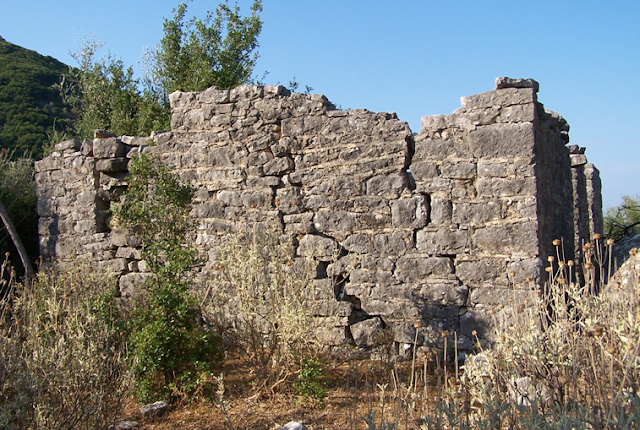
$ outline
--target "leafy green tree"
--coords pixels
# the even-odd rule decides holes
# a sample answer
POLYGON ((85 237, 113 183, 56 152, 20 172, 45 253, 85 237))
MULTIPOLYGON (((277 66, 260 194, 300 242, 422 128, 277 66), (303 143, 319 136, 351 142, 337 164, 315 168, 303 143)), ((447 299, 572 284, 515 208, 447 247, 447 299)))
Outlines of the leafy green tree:
POLYGON ((83 40, 81 48, 71 55, 78 63, 79 69, 70 69, 65 81, 61 84, 65 100, 75 107, 79 114, 75 127, 76 134, 81 137, 90 137, 95 129, 106 129, 118 134, 136 135, 141 132, 140 119, 144 97, 138 89, 139 81, 133 78, 133 71, 131 67, 126 68, 122 60, 116 59, 109 53, 101 59, 96 59, 96 54, 105 43, 95 37, 90 40, 83 40))
POLYGON ((251 8, 251 16, 241 17, 238 6, 229 7, 227 0, 219 5, 214 13, 209 11, 204 20, 194 18, 185 22, 187 4, 183 3, 174 10, 174 16, 171 20, 165 19, 164 26, 164 35, 155 54, 156 69, 166 94, 177 90, 186 91, 201 91, 211 86, 226 89, 233 88, 250 80, 257 58, 258 39, 262 26, 259 15, 262 10, 261 0, 255 0, 251 8))
POLYGON ((618 206, 609 208, 604 219, 604 226, 605 236, 617 241, 627 236, 640 232, 640 194, 633 197, 626 195, 622 198, 622 204, 618 206))
POLYGON ((242 18, 237 4, 232 8, 226 2, 219 5, 214 13, 208 10, 205 20, 195 18, 185 21, 187 6, 185 2, 174 10, 174 18, 164 21, 164 36, 156 50, 144 54, 145 75, 142 80, 134 79, 132 67, 126 67, 122 61, 109 54, 100 59, 96 59, 96 54, 105 43, 98 39, 84 40, 80 49, 72 55, 79 65, 79 69, 70 69, 67 79, 62 85, 65 101, 74 106, 79 114, 75 129, 77 136, 89 137, 95 129, 106 129, 120 135, 147 135, 153 130, 169 129, 170 115, 168 94, 176 90, 189 91, 200 91, 212 86, 228 89, 250 81, 257 58, 258 38, 262 25, 259 14, 262 10, 261 0, 255 0, 252 6, 250 16, 242 18))
POLYGON ((189 274, 196 262, 196 251, 189 243, 189 236, 193 229, 193 222, 189 215, 194 189, 188 185, 184 185, 163 165, 154 158, 143 155, 132 160, 129 166, 128 189, 119 204, 115 205, 113 211, 118 223, 135 231, 141 240, 143 257, 151 272, 145 283, 145 297, 134 305, 130 338, 130 351, 135 360, 133 368, 137 381, 137 392, 140 399, 149 400, 155 394, 167 396, 175 389, 188 393, 189 389, 203 372, 208 372, 210 364, 218 359, 219 338, 214 334, 206 331, 197 323, 201 315, 198 305, 188 291, 190 283, 189 274))

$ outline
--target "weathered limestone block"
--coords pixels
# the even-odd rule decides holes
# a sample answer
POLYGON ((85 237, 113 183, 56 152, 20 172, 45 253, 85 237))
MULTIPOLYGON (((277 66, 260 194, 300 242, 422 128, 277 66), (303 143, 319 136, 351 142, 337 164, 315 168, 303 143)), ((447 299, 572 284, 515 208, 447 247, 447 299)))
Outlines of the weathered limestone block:
POLYGON ((273 175, 277 176, 282 175, 294 168, 294 163, 292 159, 286 156, 284 157, 276 157, 269 161, 263 166, 265 175, 273 175))
POLYGON ((119 280, 119 289, 121 297, 130 298, 135 298, 142 294, 143 292, 142 288, 145 282, 148 277, 148 274, 136 272, 137 273, 129 273, 121 276, 119 280))
POLYGON ((357 346, 363 348, 373 347, 381 341, 383 330, 383 325, 381 320, 379 317, 375 317, 353 324, 349 327, 354 340, 357 346))
POLYGON ((337 244, 333 239, 317 235, 307 234, 299 242, 297 254, 303 256, 315 257, 324 260, 332 258, 337 248, 337 244))
POLYGON ((477 182, 478 197, 494 198, 499 197, 530 196, 536 194, 536 183, 534 177, 528 177, 520 179, 510 178, 479 178, 477 182))
POLYGON ((469 148, 474 157, 479 158, 487 158, 510 157, 524 156, 532 154, 535 142, 535 134, 533 125, 530 123, 517 123, 513 124, 497 124, 480 127, 476 130, 469 133, 469 148))
POLYGON ((428 219, 428 213, 429 209, 425 197, 421 195, 419 195, 406 199, 399 199, 391 203, 392 222, 394 227, 409 228, 415 229, 424 227, 427 223, 428 219))
POLYGON ((344 211, 335 211, 319 210, 314 217, 314 224, 316 229, 321 232, 345 232, 345 233, 353 231, 356 224, 356 214, 344 211))
POLYGON ((299 213, 302 209, 303 205, 303 201, 301 193, 301 188, 297 186, 290 186, 288 187, 276 189, 275 203, 277 208, 285 214, 290 214, 299 213))
POLYGON ((488 222, 498 220, 503 218, 502 211, 502 205, 500 201, 488 201, 486 202, 471 203, 463 202, 459 202, 453 203, 451 219, 453 223, 459 224, 482 225, 488 222))
POLYGON ((363 254, 370 252, 371 248, 370 239, 368 235, 359 233, 348 236, 341 244, 347 251, 356 253, 363 254))
POLYGON ((105 159, 106 158, 112 158, 123 157, 127 154, 127 149, 125 144, 115 137, 108 138, 98 138, 94 139, 93 144, 93 154, 95 158, 105 159))
POLYGON ((381 175, 373 177, 366 182, 366 193, 370 195, 384 196, 391 198, 397 198, 404 189, 405 185, 404 179, 399 173, 394 173, 389 175, 381 175))
POLYGON ((417 255, 405 255, 397 260, 395 274, 401 282, 408 282, 412 283, 424 281, 429 277, 446 277, 453 273, 453 265, 450 258, 442 257, 425 257, 417 255))
POLYGON ((538 251, 538 241, 536 224, 533 222, 526 222, 525 223, 498 225, 493 225, 476 229, 472 236, 472 246, 486 252, 502 254, 523 253, 529 255, 536 255, 538 251))
POLYGON ((469 291, 468 286, 459 285, 459 283, 454 281, 440 281, 436 283, 428 283, 419 285, 418 297, 428 302, 439 304, 445 306, 449 306, 453 305, 462 306, 466 304, 469 291))
POLYGON ((452 230, 445 228, 434 231, 424 230, 419 230, 416 235, 416 247, 419 251, 424 252, 430 255, 454 255, 464 253, 467 249, 469 240, 468 235, 468 231, 464 230, 452 230))
POLYGON ((127 262, 125 258, 117 258, 115 259, 98 262, 98 269, 107 273, 115 275, 119 275, 123 274, 128 271, 128 266, 127 262))
POLYGON ((314 225, 313 220, 314 212, 305 212, 307 213, 284 215, 283 217, 283 221, 285 225, 285 232, 293 234, 308 234, 317 232, 314 225))
POLYGON ((81 149, 82 143, 77 139, 69 139, 71 140, 66 140, 55 144, 54 147, 55 151, 63 152, 64 151, 68 151, 73 152, 78 151, 81 149))
POLYGON ((476 164, 474 163, 458 162, 454 164, 449 164, 442 167, 442 175, 444 178, 455 179, 472 179, 476 177, 476 164))
POLYGON ((224 210, 225 206, 224 202, 218 200, 214 200, 205 202, 195 205, 193 211, 194 215, 198 218, 223 218, 225 213, 224 210))
POLYGON ((131 259, 140 260, 142 258, 140 250, 135 248, 122 246, 117 249, 115 257, 118 258, 124 258, 128 260, 133 260, 131 259))
POLYGON ((490 307, 506 306, 515 307, 524 305, 530 303, 532 303, 535 296, 535 291, 529 289, 497 288, 493 286, 486 286, 472 289, 469 299, 472 306, 479 304, 490 307))
POLYGON ((413 236, 414 235, 399 231, 395 233, 389 234, 384 233, 374 236, 373 243, 376 251, 382 256, 403 256, 407 250, 413 247, 413 236))
POLYGON ((486 258, 482 260, 470 260, 456 261, 455 268, 455 272, 458 278, 466 285, 473 287, 479 286, 488 283, 492 283, 498 285, 507 285, 507 269, 504 261, 486 258))
POLYGON ((97 171, 109 173, 114 172, 126 172, 128 164, 129 158, 109 158, 107 159, 101 159, 97 160, 95 164, 95 168, 97 171))
POLYGON ((533 88, 508 88, 497 91, 492 91, 470 96, 461 97, 461 104, 464 109, 480 108, 503 107, 533 103, 537 102, 536 90, 533 88))
POLYGON ((269 189, 263 189, 265 190, 253 191, 245 191, 241 193, 241 197, 243 205, 248 208, 269 208, 273 207, 273 190, 269 189))

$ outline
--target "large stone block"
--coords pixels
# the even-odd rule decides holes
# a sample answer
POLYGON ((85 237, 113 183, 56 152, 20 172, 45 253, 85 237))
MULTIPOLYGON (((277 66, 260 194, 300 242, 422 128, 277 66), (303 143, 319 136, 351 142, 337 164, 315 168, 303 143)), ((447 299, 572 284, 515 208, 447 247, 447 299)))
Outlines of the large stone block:
POLYGON ((420 287, 418 295, 420 298, 430 303, 446 306, 456 305, 461 306, 465 305, 468 297, 469 290, 467 286, 460 285, 459 282, 453 281, 439 281, 441 282, 422 284, 420 287))
POLYGON ((487 198, 523 196, 532 196, 536 194, 536 181, 534 177, 529 177, 525 178, 479 178, 477 181, 477 191, 479 197, 487 197, 487 198))
POLYGON ((95 168, 97 171, 110 173, 113 172, 123 172, 127 171, 129 158, 110 158, 97 160, 95 164, 95 168))
POLYGON ((392 198, 397 198, 404 189, 405 185, 404 179, 399 173, 394 173, 389 175, 379 175, 373 177, 366 182, 366 192, 368 195, 385 196, 392 198))
POLYGON ((343 211, 335 211, 319 210, 314 217, 314 224, 317 230, 321 232, 352 232, 356 224, 356 214, 343 211))
POLYGON ((98 138, 94 139, 93 144, 93 154, 95 158, 99 158, 103 159, 108 158, 125 157, 127 152, 126 145, 118 139, 114 137, 109 138, 98 138))
POLYGON ((468 231, 464 230, 451 230, 447 228, 443 228, 435 231, 419 230, 416 235, 416 247, 419 251, 424 252, 430 255, 454 255, 464 253, 468 245, 468 231))
POLYGON ((373 243, 376 251, 382 256, 403 256, 407 249, 413 245, 411 238, 401 234, 389 234, 384 233, 376 235, 373 239, 373 243))
POLYGON ((529 123, 519 123, 515 124, 497 124, 479 127, 478 129, 469 133, 469 148, 474 157, 479 158, 502 158, 522 156, 529 156, 533 153, 535 142, 535 132, 533 124, 529 123))
POLYGON ((537 102, 536 91, 534 88, 507 88, 464 97, 461 98, 462 107, 466 109, 477 108, 488 108, 496 106, 503 107, 533 103, 537 102))
POLYGON ((454 223, 459 224, 482 225, 488 222, 498 220, 503 218, 502 213, 502 206, 500 201, 486 201, 488 202, 476 203, 469 203, 463 202, 457 203, 453 203, 452 220, 454 223))
POLYGON ((320 258, 325 260, 333 257, 338 245, 333 239, 317 235, 307 234, 299 242, 299 246, 297 251, 298 255, 320 258))
POLYGON ((401 282, 405 282, 414 283, 424 281, 429 277, 446 277, 453 273, 453 265, 450 258, 442 257, 427 257, 416 255, 405 255, 397 260, 395 274, 401 282))
POLYGON ((425 197, 421 195, 418 195, 411 198, 395 200, 391 203, 392 223, 394 227, 409 228, 415 229, 424 227, 427 223, 428 219, 428 213, 429 209, 425 197))
POLYGON ((383 331, 383 325, 381 319, 378 317, 374 317, 351 325, 350 328, 351 333, 355 342, 358 347, 365 348, 372 347, 379 343, 382 337, 383 331))
POLYGON ((477 229, 472 237, 472 241, 474 248, 487 252, 510 255, 511 254, 521 254, 533 256, 538 254, 538 248, 537 225, 533 222, 526 222, 522 223, 498 225, 489 226, 477 229))

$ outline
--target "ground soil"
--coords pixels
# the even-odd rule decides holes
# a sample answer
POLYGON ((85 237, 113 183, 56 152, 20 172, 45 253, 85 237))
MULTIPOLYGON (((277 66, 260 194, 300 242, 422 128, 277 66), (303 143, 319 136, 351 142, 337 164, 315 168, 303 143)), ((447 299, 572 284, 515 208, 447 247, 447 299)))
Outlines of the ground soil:
POLYGON ((375 410, 376 422, 380 426, 382 411, 381 393, 385 390, 384 418, 388 422, 397 422, 397 429, 420 429, 421 412, 429 408, 429 400, 425 401, 424 392, 432 402, 439 384, 438 370, 427 372, 427 386, 425 391, 423 364, 416 362, 413 368, 418 377, 413 397, 404 402, 398 400, 397 392, 407 393, 411 378, 412 361, 377 361, 364 357, 345 360, 334 356, 320 357, 327 375, 326 384, 327 397, 322 400, 296 395, 294 384, 297 378, 294 368, 281 383, 265 383, 248 359, 236 355, 220 363, 217 373, 224 373, 225 392, 224 398, 228 405, 227 414, 223 413, 213 393, 202 396, 196 401, 174 401, 169 412, 159 417, 143 418, 139 411, 139 404, 131 400, 122 419, 139 422, 141 430, 161 429, 236 430, 276 430, 292 420, 302 422, 309 430, 336 429, 356 430, 369 428, 362 418, 375 410), (401 388, 394 394, 394 385, 401 388))

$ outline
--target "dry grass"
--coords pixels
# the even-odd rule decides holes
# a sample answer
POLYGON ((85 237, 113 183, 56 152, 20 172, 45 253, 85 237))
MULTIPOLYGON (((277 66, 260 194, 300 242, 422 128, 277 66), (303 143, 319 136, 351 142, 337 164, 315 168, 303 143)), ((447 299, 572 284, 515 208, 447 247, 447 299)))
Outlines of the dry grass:
MULTIPOLYGON (((227 347, 225 360, 219 364, 194 400, 184 398, 163 417, 143 420, 133 400, 122 413, 126 386, 122 366, 122 350, 114 348, 112 327, 98 322, 95 295, 82 292, 106 289, 90 274, 55 273, 36 281, 40 288, 13 290, 13 311, 4 315, 8 337, 3 343, 0 393, 3 397, 0 409, 7 428, 101 428, 116 417, 137 420, 143 429, 273 430, 292 420, 303 422, 310 429, 497 429, 637 429, 640 422, 640 304, 638 274, 606 287, 597 274, 607 272, 607 251, 597 250, 598 239, 584 249, 584 261, 580 265, 561 259, 561 249, 548 263, 549 281, 534 298, 522 299, 514 292, 511 304, 496 313, 497 342, 492 349, 480 349, 460 366, 454 344, 443 350, 419 348, 403 360, 373 361, 355 347, 343 347, 330 353, 299 354, 299 346, 272 348, 274 326, 256 324, 262 345, 253 345, 251 336, 242 338, 242 332, 227 339, 237 341, 227 347), (322 378, 327 397, 296 391, 295 383, 301 372, 302 358, 310 355, 323 364, 325 376, 318 372, 306 378, 322 378), (578 265, 589 283, 582 287, 574 282, 578 265), (29 385, 24 382, 35 373, 38 384, 29 385), (77 416, 75 424, 65 420, 66 416, 77 416), (272 380, 264 377, 267 364, 272 380), (261 355, 262 348, 275 352, 261 355)), ((295 260, 257 260, 274 254, 261 245, 244 255, 254 253, 252 267, 243 267, 260 282, 274 282, 270 277, 278 272, 278 283, 288 286, 281 294, 301 294, 281 276, 292 276, 295 260)), ((254 317, 264 315, 265 300, 255 310, 254 317)))
MULTIPOLYGON (((126 354, 117 329, 110 317, 110 310, 102 306, 104 297, 113 293, 114 281, 82 268, 68 268, 63 271, 40 272, 33 280, 22 283, 15 282, 12 277, 2 279, 6 293, 1 304, 2 338, 0 342, 0 428, 23 429, 69 429, 102 428, 115 421, 122 412, 127 385, 126 354)), ((8 264, 6 260, 2 266, 2 275, 7 275, 8 264)))

